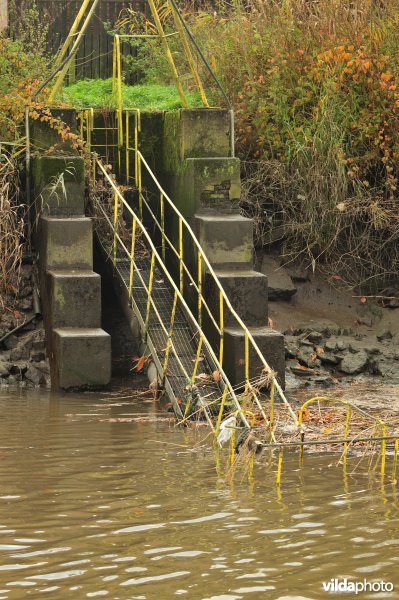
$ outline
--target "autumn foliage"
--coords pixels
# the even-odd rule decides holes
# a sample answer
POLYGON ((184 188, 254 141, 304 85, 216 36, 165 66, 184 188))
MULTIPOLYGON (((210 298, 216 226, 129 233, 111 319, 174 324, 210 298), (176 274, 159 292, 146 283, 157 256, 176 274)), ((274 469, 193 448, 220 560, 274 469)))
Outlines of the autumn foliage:
POLYGON ((314 3, 303 0, 255 0, 250 3, 218 4, 217 8, 191 14, 191 24, 217 74, 232 98, 236 113, 238 149, 248 176, 246 207, 257 219, 272 223, 277 215, 284 225, 284 252, 287 258, 301 257, 309 264, 329 265, 331 270, 338 271, 352 284, 362 281, 384 283, 399 267, 398 247, 399 227, 398 205, 399 149, 399 6, 398 0, 349 2, 342 0, 320 0, 314 3))

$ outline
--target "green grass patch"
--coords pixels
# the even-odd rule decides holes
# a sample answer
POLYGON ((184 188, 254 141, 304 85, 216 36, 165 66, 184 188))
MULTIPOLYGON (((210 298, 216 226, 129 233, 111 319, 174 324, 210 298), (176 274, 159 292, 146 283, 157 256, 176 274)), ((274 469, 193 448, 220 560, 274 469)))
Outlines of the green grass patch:
MULTIPOLYGON (((175 86, 155 84, 144 84, 130 85, 122 84, 123 108, 155 109, 162 110, 173 109, 182 107, 181 101, 175 86)), ((85 80, 79 81, 63 90, 61 98, 63 102, 65 102, 77 108, 95 108, 114 107, 115 103, 112 97, 112 79, 96 79, 94 80, 85 80)), ((190 108, 201 107, 201 101, 198 93, 194 92, 186 93, 188 103, 190 108)))

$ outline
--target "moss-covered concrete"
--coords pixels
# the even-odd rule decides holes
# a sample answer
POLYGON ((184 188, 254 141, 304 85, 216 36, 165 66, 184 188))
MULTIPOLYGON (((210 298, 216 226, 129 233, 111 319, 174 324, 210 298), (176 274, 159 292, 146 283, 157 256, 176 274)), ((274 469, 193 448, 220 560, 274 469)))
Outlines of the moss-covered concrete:
POLYGON ((76 270, 57 270, 47 272, 48 302, 49 320, 53 328, 68 327, 97 328, 101 327, 101 285, 100 276, 92 271, 76 270))
POLYGON ((43 213, 53 215, 84 215, 85 209, 85 183, 84 162, 81 157, 73 156, 41 156, 34 159, 32 163, 32 190, 37 214, 43 213))

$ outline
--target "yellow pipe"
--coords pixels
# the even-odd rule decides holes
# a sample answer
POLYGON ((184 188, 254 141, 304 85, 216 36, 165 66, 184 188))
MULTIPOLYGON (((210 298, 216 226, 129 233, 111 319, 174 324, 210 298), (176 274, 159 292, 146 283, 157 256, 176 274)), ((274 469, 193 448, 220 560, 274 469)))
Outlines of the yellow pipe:
POLYGON ((219 357, 219 361, 221 365, 223 365, 224 351, 224 300, 223 295, 221 291, 219 291, 219 318, 220 336, 219 357))
POLYGON ((160 37, 169 63, 171 68, 173 77, 182 103, 183 108, 187 108, 188 106, 187 100, 179 78, 179 76, 171 51, 166 38, 162 24, 160 20, 158 12, 154 2, 154 0, 148 0, 151 12, 153 17, 160 37))
POLYGON ((209 104, 205 93, 199 73, 196 67, 194 59, 182 24, 173 4, 170 5, 170 6, 178 33, 183 46, 184 52, 195 81, 203 103, 204 107, 209 108, 209 104))
POLYGON ((74 21, 68 35, 63 44, 61 49, 57 55, 54 61, 54 68, 57 68, 61 63, 63 59, 66 54, 69 47, 72 39, 75 35, 78 27, 91 0, 83 0, 82 4, 74 21))
POLYGON ((64 80, 66 74, 69 68, 70 63, 74 58, 79 48, 80 42, 88 26, 96 8, 97 4, 99 0, 94 0, 89 12, 83 24, 82 28, 78 34, 74 43, 71 50, 68 60, 59 72, 56 78, 55 83, 50 93, 48 100, 49 103, 53 102, 56 95, 60 89, 64 80))
POLYGON ((149 278, 148 291, 148 297, 146 314, 145 323, 144 337, 145 337, 147 333, 150 314, 151 302, 151 297, 154 277, 155 263, 155 254, 153 251, 151 258, 150 274, 149 278))
POLYGON ((130 256, 130 262, 129 285, 129 299, 131 299, 132 295, 133 286, 134 268, 135 243, 136 239, 136 233, 137 221, 133 218, 132 231, 131 251, 130 256))

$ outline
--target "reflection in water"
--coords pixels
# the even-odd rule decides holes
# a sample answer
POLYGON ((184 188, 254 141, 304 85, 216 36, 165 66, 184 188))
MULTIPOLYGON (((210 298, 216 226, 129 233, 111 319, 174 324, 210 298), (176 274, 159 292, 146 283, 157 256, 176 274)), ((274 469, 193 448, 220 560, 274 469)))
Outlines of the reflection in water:
POLYGON ((305 455, 302 468, 295 453, 285 452, 281 486, 276 486, 277 454, 266 453, 257 459, 251 475, 236 473, 233 486, 226 483, 222 470, 227 458, 222 452, 218 470, 208 442, 201 443, 207 434, 205 427, 198 432, 175 430, 167 419, 132 420, 152 413, 153 406, 140 400, 110 400, 98 394, 51 396, 41 392, 20 392, 0 394, 1 472, 0 503, 0 599, 46 595, 51 598, 169 599, 181 596, 192 599, 232 600, 241 598, 312 599, 332 596, 322 591, 322 582, 342 578, 392 581, 398 592, 377 597, 399 597, 399 532, 397 487, 387 478, 369 477, 364 463, 354 471, 356 460, 348 459, 346 473, 336 465, 336 456, 305 455))

